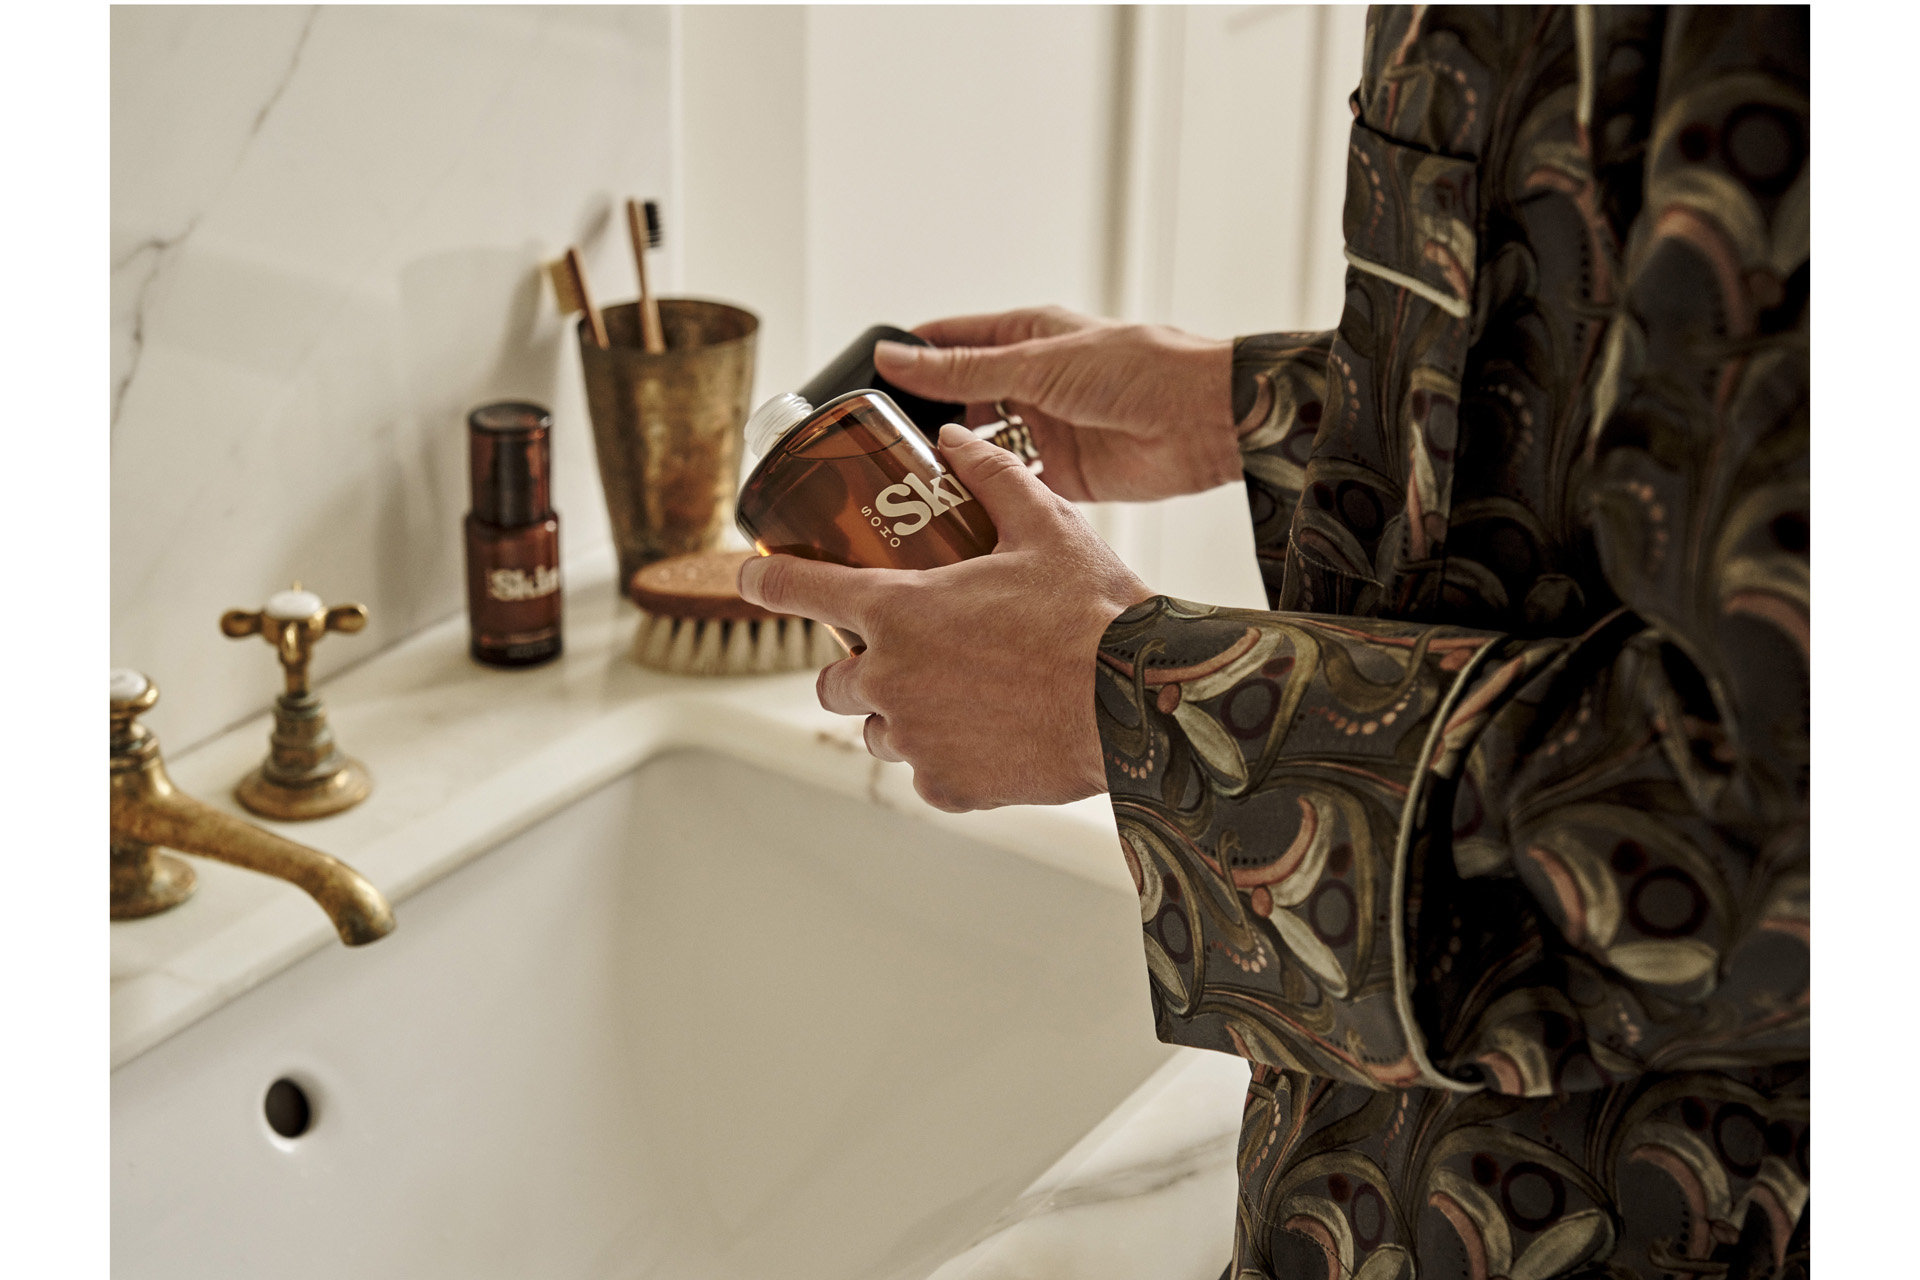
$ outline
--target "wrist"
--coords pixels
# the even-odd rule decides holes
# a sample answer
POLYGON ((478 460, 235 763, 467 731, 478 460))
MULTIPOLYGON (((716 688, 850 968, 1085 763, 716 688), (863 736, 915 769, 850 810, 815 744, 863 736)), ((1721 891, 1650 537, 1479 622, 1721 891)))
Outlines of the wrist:
POLYGON ((1230 339, 1206 339, 1184 336, 1186 341, 1184 385, 1190 410, 1189 429, 1200 445, 1194 455, 1204 459, 1205 475, 1199 486, 1203 488, 1237 479, 1241 473, 1240 430, 1234 414, 1234 342, 1230 339))
POLYGON ((1233 340, 1203 338, 1168 327, 1160 327, 1160 333, 1175 364, 1175 377, 1169 382, 1179 389, 1188 430, 1213 438, 1235 439, 1236 423, 1233 411, 1233 340))
POLYGON ((1076 669, 1073 680, 1066 686, 1078 692, 1071 719, 1077 750, 1071 753, 1079 786, 1075 798, 1104 793, 1108 790, 1104 755, 1095 708, 1100 648, 1115 620, 1142 602, 1153 598, 1156 593, 1124 566, 1119 566, 1087 614, 1090 625, 1078 639, 1074 654, 1076 669))

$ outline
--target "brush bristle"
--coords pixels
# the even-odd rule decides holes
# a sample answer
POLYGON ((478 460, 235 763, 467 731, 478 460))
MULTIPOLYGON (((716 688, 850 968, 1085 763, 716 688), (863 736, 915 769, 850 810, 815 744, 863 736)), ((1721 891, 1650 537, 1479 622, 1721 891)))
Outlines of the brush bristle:
POLYGON ((678 618, 642 610, 632 649, 634 660, 642 666, 681 675, 739 676, 816 669, 844 655, 827 629, 798 618, 748 622, 678 618))
POLYGON ((655 200, 648 200, 643 203, 648 246, 652 248, 660 248, 663 236, 658 205, 655 200))

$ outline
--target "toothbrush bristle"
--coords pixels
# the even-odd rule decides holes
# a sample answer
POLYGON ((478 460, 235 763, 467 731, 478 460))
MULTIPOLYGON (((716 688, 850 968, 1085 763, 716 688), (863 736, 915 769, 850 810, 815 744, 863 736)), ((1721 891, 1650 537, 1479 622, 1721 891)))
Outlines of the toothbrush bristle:
POLYGON ((663 238, 658 205, 655 200, 646 200, 644 204, 644 213, 648 245, 651 249, 660 247, 663 238))

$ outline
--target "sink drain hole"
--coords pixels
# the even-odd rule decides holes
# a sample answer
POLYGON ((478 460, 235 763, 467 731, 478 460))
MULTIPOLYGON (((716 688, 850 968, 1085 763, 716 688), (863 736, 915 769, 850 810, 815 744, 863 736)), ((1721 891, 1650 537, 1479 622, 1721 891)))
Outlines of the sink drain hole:
POLYGON ((267 1122, 274 1132, 283 1138, 291 1139, 302 1136, 311 1126, 313 1115, 310 1099, 303 1088, 292 1080, 285 1077, 275 1080, 266 1092, 264 1106, 267 1122))

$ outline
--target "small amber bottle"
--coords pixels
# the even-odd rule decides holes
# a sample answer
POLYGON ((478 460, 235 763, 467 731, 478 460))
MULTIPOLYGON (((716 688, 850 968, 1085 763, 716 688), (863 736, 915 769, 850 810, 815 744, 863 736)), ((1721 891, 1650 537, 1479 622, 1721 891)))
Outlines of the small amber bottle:
POLYGON ((484 664, 503 667, 529 666, 549 660, 562 652, 559 523, 550 500, 550 414, 541 406, 514 401, 484 405, 469 414, 471 509, 464 522, 472 657, 484 664))

